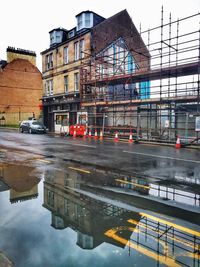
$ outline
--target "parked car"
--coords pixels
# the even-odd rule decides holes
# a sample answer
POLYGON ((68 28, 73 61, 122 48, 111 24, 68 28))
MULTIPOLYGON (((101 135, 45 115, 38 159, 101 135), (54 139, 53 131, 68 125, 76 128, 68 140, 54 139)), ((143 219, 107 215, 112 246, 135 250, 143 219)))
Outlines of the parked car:
POLYGON ((46 133, 46 128, 41 122, 34 120, 29 120, 27 121, 22 121, 20 125, 20 129, 21 133, 25 132, 32 133, 30 134, 35 133, 46 133))

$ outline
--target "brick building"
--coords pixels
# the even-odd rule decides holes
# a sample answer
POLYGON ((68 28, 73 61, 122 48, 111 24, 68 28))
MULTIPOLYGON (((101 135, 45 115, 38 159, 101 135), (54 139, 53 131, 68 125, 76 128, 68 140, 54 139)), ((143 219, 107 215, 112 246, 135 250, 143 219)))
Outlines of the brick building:
MULTIPOLYGON (((140 68, 144 70, 149 68, 149 53, 130 17, 127 11, 124 10, 107 19, 91 11, 84 11, 76 15, 77 23, 76 27, 70 30, 59 28, 54 29, 50 32, 50 47, 41 53, 43 64, 42 68, 43 82, 43 95, 44 117, 45 123, 48 128, 53 131, 58 132, 64 127, 68 129, 69 125, 78 123, 91 125, 96 123, 95 118, 97 113, 101 112, 101 106, 92 107, 92 98, 87 105, 82 105, 85 100, 85 96, 91 96, 96 93, 91 86, 86 86, 82 84, 83 75, 82 70, 91 76, 90 78, 95 78, 97 67, 100 70, 99 75, 107 75, 114 70, 118 75, 120 70, 123 74, 136 71, 134 70, 140 68), (91 56, 101 57, 101 53, 106 53, 108 58, 112 58, 112 62, 97 62, 95 66, 91 61, 91 56)), ((131 95, 136 85, 130 85, 126 88, 119 84, 118 87, 118 94, 122 94, 131 95)), ((106 95, 105 86, 101 86, 98 90, 98 94, 106 95)), ((139 85, 142 91, 144 86, 139 85)), ((108 88, 107 91, 114 89, 108 88)))
POLYGON ((42 95, 42 79, 41 74, 36 65, 36 56, 35 52, 30 51, 21 49, 16 49, 12 47, 7 47, 7 61, 0 61, 0 120, 3 125, 3 123, 11 125, 15 124, 16 125, 22 120, 32 116, 39 117, 41 112, 40 109, 40 103, 42 95), (1 119, 5 117, 5 121, 1 119))

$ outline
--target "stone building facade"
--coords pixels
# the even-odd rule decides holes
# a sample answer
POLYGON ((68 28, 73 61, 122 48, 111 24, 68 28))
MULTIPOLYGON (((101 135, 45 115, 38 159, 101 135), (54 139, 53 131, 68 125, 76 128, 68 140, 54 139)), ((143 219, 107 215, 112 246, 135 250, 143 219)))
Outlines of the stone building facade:
MULTIPOLYGON (((49 32, 50 36, 50 47, 41 53, 43 63, 42 67, 44 119, 45 124, 51 131, 60 132, 62 128, 66 132, 68 132, 69 126, 75 124, 86 124, 88 127, 89 116, 96 117, 97 108, 92 108, 83 106, 83 93, 89 88, 81 88, 82 70, 85 65, 86 72, 95 77, 94 73, 97 66, 92 65, 91 61, 91 57, 99 54, 106 50, 109 51, 115 47, 121 53, 123 48, 123 55, 127 65, 125 71, 129 71, 127 68, 131 69, 135 62, 139 62, 136 67, 146 70, 149 68, 149 53, 142 40, 127 11, 123 10, 107 19, 91 11, 84 11, 76 15, 77 23, 76 27, 70 30, 62 28, 56 28, 49 32), (140 49, 138 53, 138 46, 140 49)), ((92 87, 88 89, 92 92, 92 87)), ((90 122, 93 124, 94 120, 90 122)))

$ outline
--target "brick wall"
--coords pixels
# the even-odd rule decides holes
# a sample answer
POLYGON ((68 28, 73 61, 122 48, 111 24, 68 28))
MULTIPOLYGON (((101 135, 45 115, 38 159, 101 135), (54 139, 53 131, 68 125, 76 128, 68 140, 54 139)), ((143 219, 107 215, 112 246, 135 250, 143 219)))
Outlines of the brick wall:
POLYGON ((140 67, 144 70, 149 68, 149 60, 148 58, 150 55, 140 35, 132 21, 127 11, 123 10, 99 24, 94 27, 91 32, 92 38, 93 49, 96 54, 109 45, 114 41, 120 38, 120 37, 124 38, 129 50, 132 50, 133 55, 136 61, 140 67))
POLYGON ((32 64, 28 60, 22 59, 16 59, 9 63, 8 63, 4 69, 0 71, 0 114, 14 113, 19 114, 19 112, 26 113, 36 113, 34 114, 39 117, 40 111, 38 106, 41 101, 40 100, 42 96, 42 80, 40 71, 32 64))

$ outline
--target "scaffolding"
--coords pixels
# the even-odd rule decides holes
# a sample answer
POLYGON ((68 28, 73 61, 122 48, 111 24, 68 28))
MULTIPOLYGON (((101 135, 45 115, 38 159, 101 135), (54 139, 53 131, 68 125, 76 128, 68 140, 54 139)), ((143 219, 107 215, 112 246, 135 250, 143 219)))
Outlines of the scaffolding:
POLYGON ((89 126, 99 130, 103 128, 105 134, 112 135, 117 130, 121 136, 126 138, 131 130, 136 137, 151 141, 155 140, 171 142, 175 142, 178 134, 186 144, 193 143, 199 143, 199 136, 196 127, 196 122, 200 116, 199 104, 200 98, 200 29, 199 25, 200 19, 200 13, 195 14, 184 18, 172 21, 171 13, 167 22, 164 21, 164 11, 162 6, 161 13, 161 25, 145 31, 139 31, 137 38, 141 38, 137 43, 139 47, 129 50, 126 40, 134 41, 135 36, 131 30, 129 36, 124 36, 119 38, 103 50, 96 54, 91 55, 82 65, 80 71, 81 95, 81 102, 82 110, 87 110, 88 114, 93 114, 88 117, 89 126))

